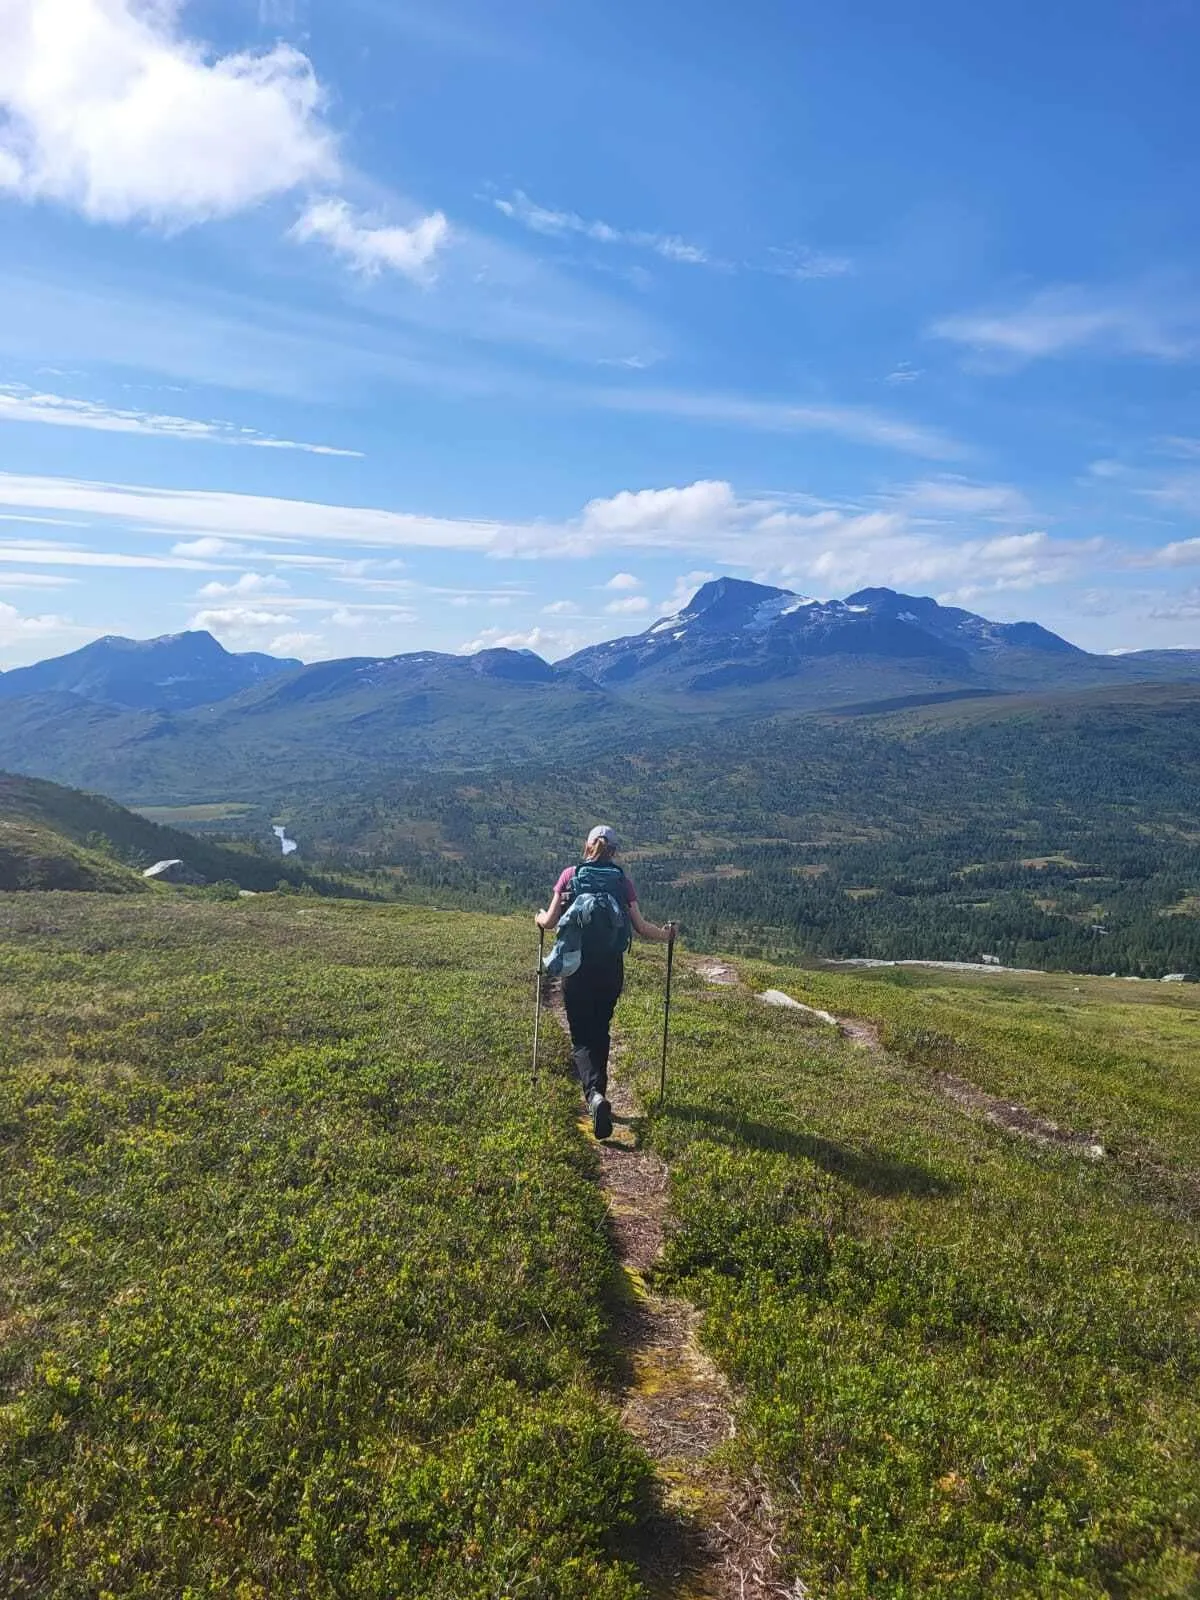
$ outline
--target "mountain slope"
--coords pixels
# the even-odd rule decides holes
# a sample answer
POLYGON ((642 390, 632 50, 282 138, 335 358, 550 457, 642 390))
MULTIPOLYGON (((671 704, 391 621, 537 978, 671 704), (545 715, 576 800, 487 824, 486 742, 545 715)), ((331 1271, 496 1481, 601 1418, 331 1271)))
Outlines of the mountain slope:
POLYGON ((50 693, 68 693, 101 703, 142 710, 182 709, 221 700, 263 680, 295 670, 301 663, 256 653, 236 654, 227 651, 208 632, 188 632, 141 641, 108 635, 69 654, 0 674, 0 700, 50 693))
MULTIPOLYGON (((1074 688, 1160 677, 1170 670, 1166 662, 1092 656, 1035 623, 999 624, 970 612, 883 588, 864 589, 844 600, 817 601, 777 588, 723 577, 703 586, 681 613, 661 620, 640 635, 587 648, 561 664, 625 695, 672 703, 682 710, 708 709, 807 710, 876 699, 943 697, 950 694, 1074 688)), ((1200 676, 1200 662, 1189 659, 1175 663, 1180 678, 1200 676)))
POLYGON ((168 713, 120 710, 66 694, 0 702, 0 759, 11 768, 110 793, 131 804, 178 803, 210 799, 277 800, 300 789, 363 785, 382 772, 411 773, 434 767, 456 769, 579 754, 662 725, 651 713, 630 708, 581 675, 555 670, 529 653, 497 650, 466 658, 426 652, 381 660, 355 659, 320 663, 265 681, 214 705, 168 713))
POLYGON ((0 888, 50 888, 93 889, 111 892, 144 889, 140 870, 160 860, 182 858, 209 881, 230 881, 252 890, 272 890, 282 878, 300 886, 312 877, 301 865, 233 845, 220 844, 150 822, 101 795, 72 790, 44 780, 0 772, 0 888))

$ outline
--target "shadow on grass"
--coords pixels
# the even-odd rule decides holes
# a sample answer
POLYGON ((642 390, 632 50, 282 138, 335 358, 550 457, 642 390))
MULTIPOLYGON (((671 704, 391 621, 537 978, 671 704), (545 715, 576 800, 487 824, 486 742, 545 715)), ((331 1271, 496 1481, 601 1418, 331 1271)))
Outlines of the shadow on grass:
POLYGON ((740 1117, 733 1113, 702 1107, 672 1107, 669 1114, 674 1120, 692 1125, 697 1131, 731 1146, 744 1146, 810 1160, 825 1171, 877 1196, 899 1195, 936 1196, 954 1193, 960 1185, 918 1164, 903 1161, 877 1152, 857 1151, 817 1135, 740 1117))

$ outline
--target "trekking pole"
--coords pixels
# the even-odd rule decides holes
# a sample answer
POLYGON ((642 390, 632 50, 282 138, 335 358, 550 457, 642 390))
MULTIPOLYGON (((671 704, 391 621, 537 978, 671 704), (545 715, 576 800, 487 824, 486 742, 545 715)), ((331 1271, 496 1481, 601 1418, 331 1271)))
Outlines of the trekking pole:
POLYGON ((539 938, 537 972, 535 983, 535 1023, 533 1045, 532 1082, 536 1086, 538 1078, 538 1063, 542 990, 543 961, 545 930, 539 928, 539 938))
POLYGON ((668 924, 669 932, 665 995, 660 1086, 660 1109, 666 1102, 668 1053, 673 964, 676 933, 675 924, 668 924))

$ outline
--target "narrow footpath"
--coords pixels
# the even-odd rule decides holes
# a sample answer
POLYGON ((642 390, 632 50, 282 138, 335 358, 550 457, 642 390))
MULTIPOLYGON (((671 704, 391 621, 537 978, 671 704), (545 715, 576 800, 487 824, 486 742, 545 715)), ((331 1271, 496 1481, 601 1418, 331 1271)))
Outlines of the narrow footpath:
MULTIPOLYGON (((646 1451, 657 1471, 663 1516, 651 1529, 642 1552, 643 1577, 656 1600, 808 1600, 805 1586, 781 1577, 774 1539, 770 1501, 763 1485, 736 1481, 713 1455, 734 1435, 734 1401, 730 1388, 699 1343, 700 1312, 688 1301, 659 1294, 652 1287, 653 1270, 663 1251, 669 1208, 667 1167, 654 1153, 640 1147, 638 1109, 621 1074, 621 1050, 617 1044, 609 1072, 614 1124, 612 1139, 596 1145, 600 1186, 608 1207, 614 1248, 621 1268, 622 1291, 615 1315, 615 1329, 625 1369, 620 1402, 623 1423, 646 1451)), ((551 1006, 564 1030, 567 1022, 556 987, 550 991, 551 1006)))

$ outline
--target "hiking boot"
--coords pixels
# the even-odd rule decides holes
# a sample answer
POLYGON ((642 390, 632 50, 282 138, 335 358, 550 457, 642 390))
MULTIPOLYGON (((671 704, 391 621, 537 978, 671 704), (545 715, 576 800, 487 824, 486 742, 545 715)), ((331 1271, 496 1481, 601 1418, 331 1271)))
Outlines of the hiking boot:
POLYGON ((612 1135, 613 1127, 610 1102, 597 1091, 593 1091, 588 1101, 594 1136, 599 1140, 606 1140, 612 1135))

